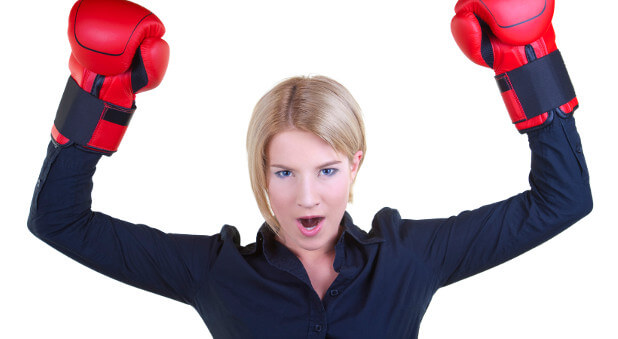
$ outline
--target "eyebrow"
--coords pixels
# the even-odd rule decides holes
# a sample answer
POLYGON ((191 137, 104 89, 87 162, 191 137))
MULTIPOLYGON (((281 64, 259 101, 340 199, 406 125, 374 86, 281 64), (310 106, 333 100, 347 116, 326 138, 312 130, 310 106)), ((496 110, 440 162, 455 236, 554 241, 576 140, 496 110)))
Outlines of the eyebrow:
MULTIPOLYGON (((340 164, 343 161, 338 160, 335 160, 324 163, 316 168, 322 168, 334 165, 340 164)), ((278 164, 272 164, 268 167, 275 167, 283 169, 291 168, 288 166, 286 166, 278 164)))

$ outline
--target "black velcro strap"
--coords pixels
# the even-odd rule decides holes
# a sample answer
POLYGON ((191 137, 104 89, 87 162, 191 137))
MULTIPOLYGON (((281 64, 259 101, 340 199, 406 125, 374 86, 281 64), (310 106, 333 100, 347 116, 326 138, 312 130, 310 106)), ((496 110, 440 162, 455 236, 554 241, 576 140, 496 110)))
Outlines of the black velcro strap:
POLYGON ((508 91, 512 89, 511 85, 508 78, 505 73, 495 77, 498 86, 501 93, 507 92, 508 91))
POLYGON ((135 108, 128 109, 113 105, 97 98, 82 89, 70 76, 58 108, 54 122, 55 126, 60 133, 71 141, 80 145, 87 145, 91 139, 93 133, 101 119, 123 126, 127 126, 133 114, 135 108))
POLYGON ((124 126, 128 126, 130 121, 133 116, 134 109, 126 109, 121 107, 115 106, 110 105, 112 104, 107 103, 107 109, 104 114, 102 118, 103 120, 111 122, 118 125, 124 126))
POLYGON ((78 85, 71 76, 68 81, 57 111, 54 123, 59 132, 70 140, 81 145, 86 145, 91 138, 94 131, 99 121, 104 108, 104 102, 85 91, 78 85))
POLYGON ((523 66, 501 75, 496 76, 496 80, 501 91, 503 92, 513 89, 521 104, 527 118, 529 119, 558 107, 572 100, 576 95, 565 65, 560 52, 557 50, 546 56, 537 59, 523 66))

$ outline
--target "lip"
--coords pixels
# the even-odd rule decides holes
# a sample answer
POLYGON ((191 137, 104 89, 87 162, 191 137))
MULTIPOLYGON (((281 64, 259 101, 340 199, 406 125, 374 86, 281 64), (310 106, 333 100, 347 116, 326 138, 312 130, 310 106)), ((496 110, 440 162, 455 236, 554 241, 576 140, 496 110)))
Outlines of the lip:
POLYGON ((306 216, 299 218, 296 219, 296 222, 297 226, 302 234, 307 237, 312 237, 316 235, 321 229, 324 223, 325 219, 325 217, 316 215, 317 216, 306 216), (302 225, 301 219, 309 219, 312 218, 321 218, 321 219, 317 225, 313 229, 309 230, 302 225))

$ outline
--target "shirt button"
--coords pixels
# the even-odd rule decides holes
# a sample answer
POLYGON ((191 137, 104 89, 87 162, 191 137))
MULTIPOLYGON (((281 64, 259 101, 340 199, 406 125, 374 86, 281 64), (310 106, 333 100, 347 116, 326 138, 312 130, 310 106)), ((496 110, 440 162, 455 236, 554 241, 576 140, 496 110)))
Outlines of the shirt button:
POLYGON ((322 330, 322 326, 318 324, 317 323, 314 327, 314 331, 316 332, 320 332, 322 330))
POLYGON ((330 295, 333 297, 335 297, 339 295, 339 291, 336 289, 334 289, 330 291, 330 295))

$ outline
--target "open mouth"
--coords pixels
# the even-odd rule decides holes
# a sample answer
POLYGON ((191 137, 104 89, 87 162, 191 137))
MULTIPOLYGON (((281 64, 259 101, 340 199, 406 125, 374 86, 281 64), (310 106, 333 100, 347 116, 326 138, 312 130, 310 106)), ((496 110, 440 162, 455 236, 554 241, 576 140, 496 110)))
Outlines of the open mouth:
POLYGON ((312 230, 319 225, 319 223, 325 218, 323 217, 304 217, 302 218, 298 218, 298 220, 301 224, 307 231, 311 231, 312 230))

